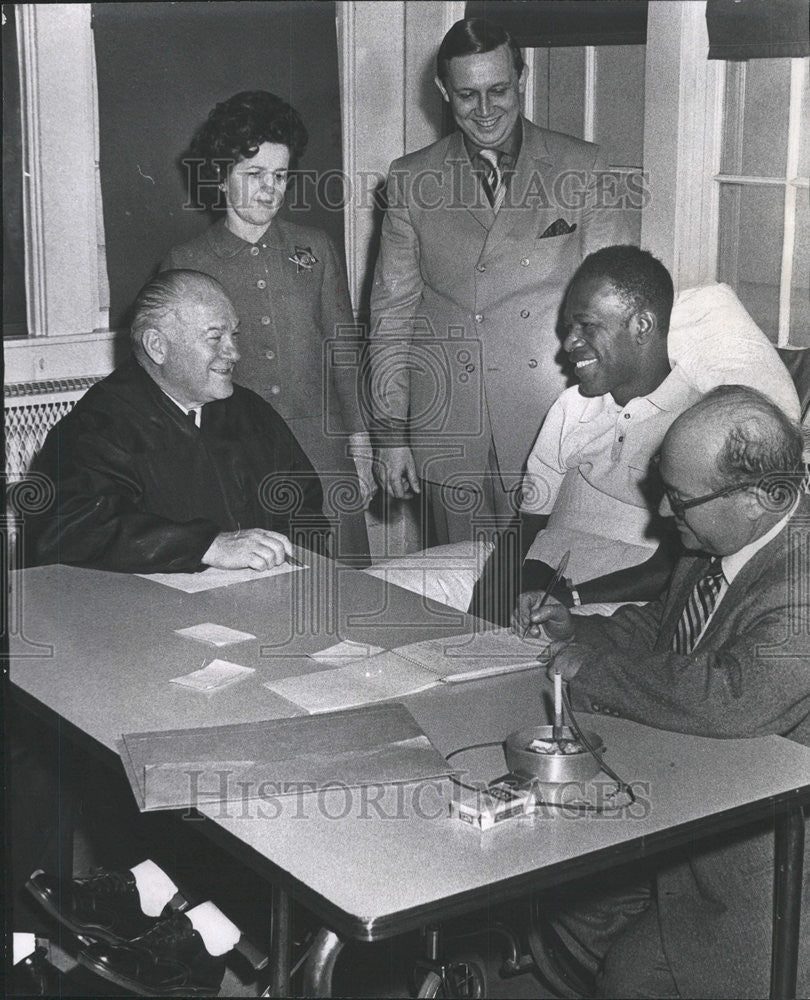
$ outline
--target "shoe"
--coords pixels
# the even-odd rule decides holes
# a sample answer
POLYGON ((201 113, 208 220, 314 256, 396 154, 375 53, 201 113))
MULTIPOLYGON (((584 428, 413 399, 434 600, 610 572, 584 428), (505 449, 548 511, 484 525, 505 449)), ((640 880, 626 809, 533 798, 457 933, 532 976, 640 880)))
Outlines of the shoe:
POLYGON ((10 996, 62 996, 59 973, 47 960, 47 942, 43 939, 37 939, 35 951, 13 967, 10 988, 7 981, 10 996))
POLYGON ((80 951, 77 958, 80 964, 106 979, 139 995, 196 997, 217 995, 220 990, 225 970, 225 956, 213 957, 206 951, 202 938, 185 914, 177 913, 158 922, 151 930, 127 943, 112 946, 96 943, 80 951))
POLYGON ((41 870, 35 871, 26 883, 26 888, 48 913, 79 937, 115 944, 127 941, 151 928, 159 918, 150 917, 143 913, 135 880, 131 872, 121 872, 94 869, 88 877, 62 881, 41 870))

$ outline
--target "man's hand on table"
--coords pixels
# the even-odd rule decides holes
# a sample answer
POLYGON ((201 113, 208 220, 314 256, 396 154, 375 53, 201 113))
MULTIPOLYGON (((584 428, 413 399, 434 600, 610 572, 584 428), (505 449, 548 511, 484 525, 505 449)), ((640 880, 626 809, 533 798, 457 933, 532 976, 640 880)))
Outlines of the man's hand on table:
POLYGON ((288 538, 280 533, 258 528, 223 533, 216 537, 202 558, 202 563, 209 566, 225 569, 235 569, 250 568, 261 571, 283 564, 288 556, 292 556, 292 547, 288 538))
POLYGON ((381 487, 387 491, 390 495, 398 499, 405 499, 421 492, 414 459, 410 447, 405 446, 379 448, 374 463, 374 475, 381 487))

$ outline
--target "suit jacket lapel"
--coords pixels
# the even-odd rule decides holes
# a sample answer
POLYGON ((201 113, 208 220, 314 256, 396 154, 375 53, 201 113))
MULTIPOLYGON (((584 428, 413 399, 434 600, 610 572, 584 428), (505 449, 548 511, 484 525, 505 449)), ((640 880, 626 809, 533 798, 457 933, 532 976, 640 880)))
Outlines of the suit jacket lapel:
POLYGON ((444 206, 454 211, 462 205, 487 232, 493 224, 494 214, 478 178, 475 174, 464 144, 461 131, 457 131, 451 135, 445 159, 445 189, 451 196, 444 206))
POLYGON ((528 236, 537 235, 538 221, 542 218, 543 206, 552 196, 554 181, 554 166, 541 129, 523 119, 523 139, 521 148, 503 205, 491 226, 484 252, 504 240, 523 240, 528 236))
POLYGON ((672 588, 662 618, 661 625, 655 647, 659 651, 667 650, 671 648, 672 639, 688 598, 698 579, 705 573, 710 561, 709 557, 701 557, 692 558, 691 564, 682 575, 678 584, 672 588))
MULTIPOLYGON (((792 519, 775 537, 748 560, 731 583, 719 606, 716 614, 707 627, 706 634, 723 621, 725 612, 734 607, 737 595, 754 585, 763 565, 779 557, 786 558, 788 546, 796 544, 791 533, 791 524, 797 524, 797 518, 807 518, 810 513, 810 499, 802 499, 792 519)), ((675 588, 664 612, 656 646, 658 650, 669 649, 674 632, 690 593, 698 579, 705 571, 710 560, 704 557, 694 559, 693 564, 685 573, 679 586, 675 588)))

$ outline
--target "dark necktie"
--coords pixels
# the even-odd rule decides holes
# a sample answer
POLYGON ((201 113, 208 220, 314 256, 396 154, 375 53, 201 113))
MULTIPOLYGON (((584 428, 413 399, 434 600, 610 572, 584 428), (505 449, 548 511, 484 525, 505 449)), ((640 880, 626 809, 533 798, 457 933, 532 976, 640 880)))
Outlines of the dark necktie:
POLYGON ((686 656, 692 651, 704 629, 709 618, 716 605, 723 580, 723 576, 720 559, 714 556, 703 575, 698 579, 689 595, 672 639, 672 650, 686 656))
POLYGON ((499 166, 499 156, 497 150, 481 149, 479 155, 484 164, 486 171, 484 179, 484 188, 494 213, 497 214, 503 203, 506 191, 503 174, 499 166))

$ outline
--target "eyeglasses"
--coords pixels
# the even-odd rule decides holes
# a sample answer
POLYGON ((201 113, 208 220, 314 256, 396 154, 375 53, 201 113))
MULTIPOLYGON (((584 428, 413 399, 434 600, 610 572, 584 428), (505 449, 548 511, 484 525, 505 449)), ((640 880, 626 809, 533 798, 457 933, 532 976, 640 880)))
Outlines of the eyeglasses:
POLYGON ((702 505, 714 499, 731 494, 738 491, 752 487, 755 483, 747 482, 728 487, 699 497, 685 500, 681 500, 673 496, 670 489, 664 486, 664 491, 669 505, 673 513, 676 518, 682 518, 685 511, 692 508, 702 505))
MULTIPOLYGON (((662 487, 673 514, 676 518, 682 518, 685 511, 704 504, 710 501, 756 485, 756 482, 745 482, 727 487, 696 498, 682 500, 672 495, 672 489, 662 482, 662 487)), ((653 460, 653 467, 659 472, 660 456, 656 455, 653 460)))

